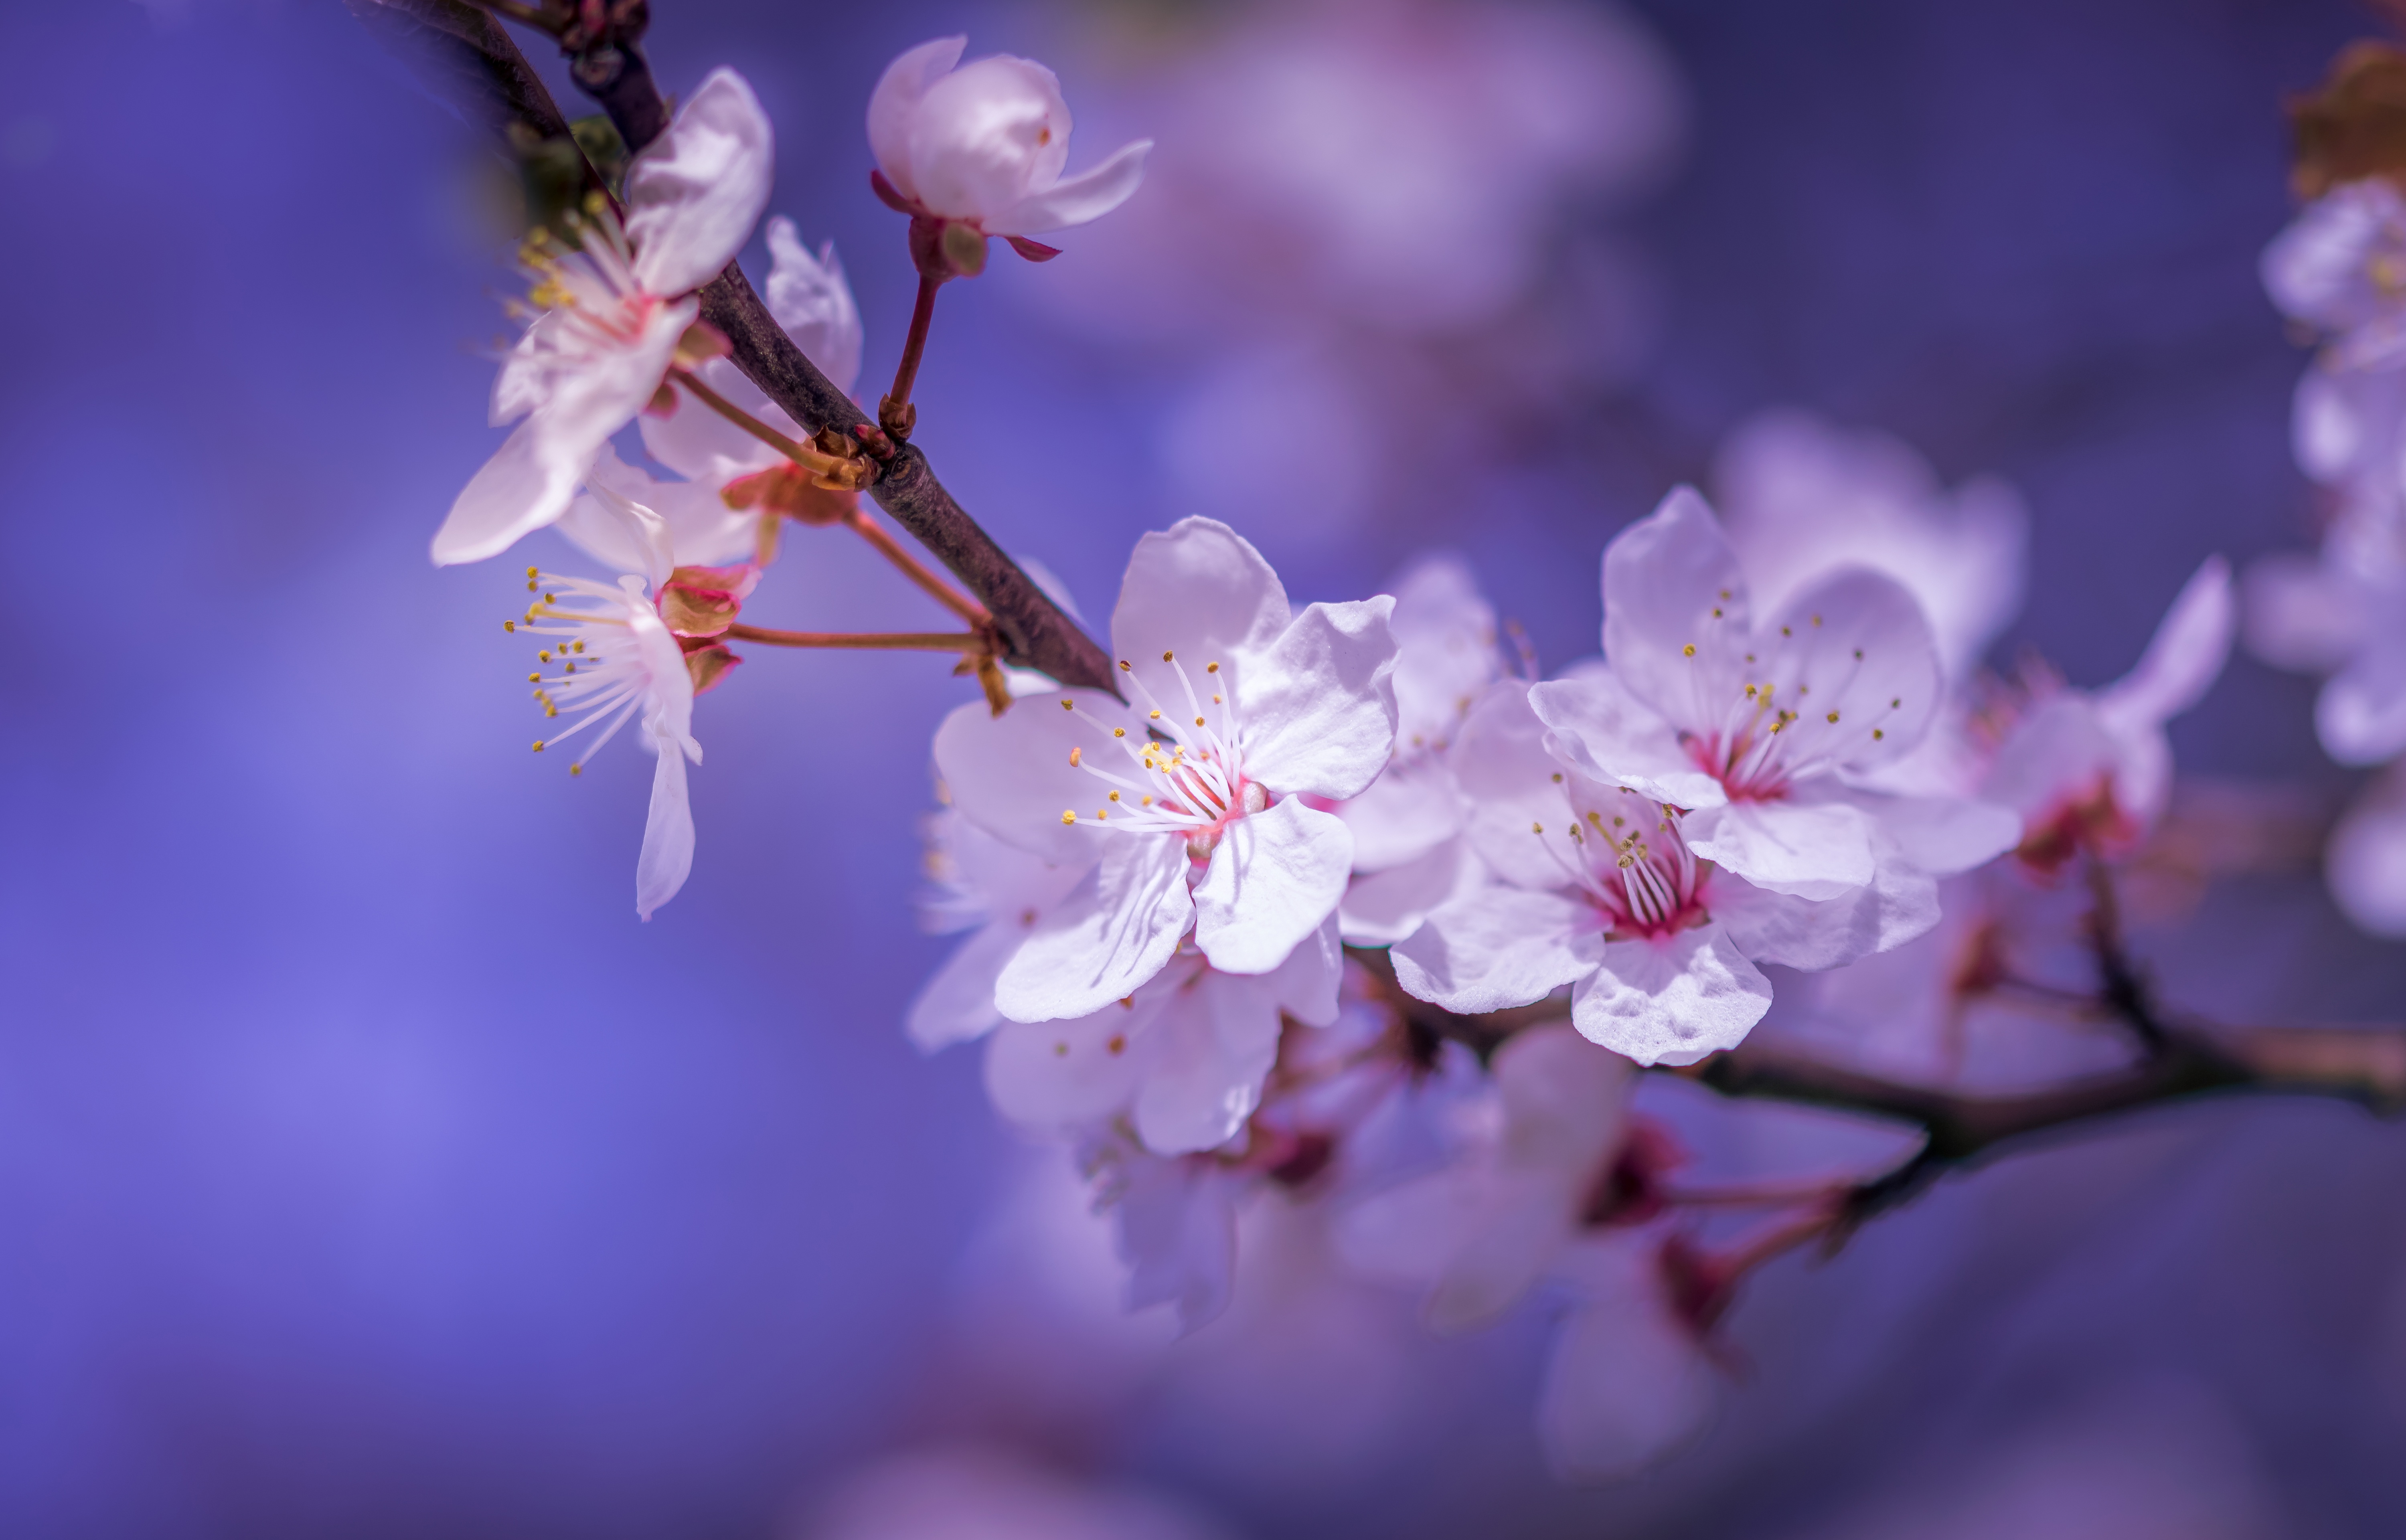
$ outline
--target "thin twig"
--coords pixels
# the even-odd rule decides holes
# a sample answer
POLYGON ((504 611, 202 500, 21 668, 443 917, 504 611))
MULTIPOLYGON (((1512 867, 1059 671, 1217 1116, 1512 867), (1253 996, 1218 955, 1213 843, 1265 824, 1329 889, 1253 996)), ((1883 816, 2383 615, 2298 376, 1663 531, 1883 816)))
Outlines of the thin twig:
POLYGON ((842 522, 853 530, 920 587, 965 621, 984 628, 992 624, 990 615, 973 601, 961 595, 913 556, 864 510, 855 506, 842 522))
POLYGON ((828 633, 795 631, 756 627, 738 623, 728 627, 724 634, 728 639, 785 647, 862 650, 923 650, 975 655, 987 644, 984 638, 976 633, 828 633))
POLYGON ((915 414, 911 411, 911 396, 931 326, 933 310, 941 279, 923 273, 920 277, 912 318, 892 389, 880 406, 880 422, 891 433, 899 425, 904 431, 896 436, 905 438, 915 414))
POLYGON ((840 473, 845 463, 796 442, 725 399, 689 369, 672 369, 670 377, 719 416, 817 476, 827 477, 840 473))

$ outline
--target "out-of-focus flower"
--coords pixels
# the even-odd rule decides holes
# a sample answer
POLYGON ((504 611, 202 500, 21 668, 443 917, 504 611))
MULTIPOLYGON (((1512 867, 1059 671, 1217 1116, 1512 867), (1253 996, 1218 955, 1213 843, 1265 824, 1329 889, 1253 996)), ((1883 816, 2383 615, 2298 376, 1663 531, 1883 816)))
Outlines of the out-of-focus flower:
POLYGON ((2367 370, 2406 362, 2406 201, 2385 178, 2375 177, 2342 185, 2312 204, 2265 249, 2260 274, 2272 301, 2286 315, 2331 337, 2327 360, 2334 369, 2367 370))
POLYGON ((1321 1027, 1337 1021, 1342 957, 1332 914, 1269 972, 1239 975, 1212 968, 1198 950, 1182 950, 1129 996, 1076 1019, 1005 1023, 990 1041, 985 1066, 988 1091, 1004 1116, 1033 1128, 1074 1133, 1125 1116, 1146 1148, 1165 1155, 1213 1149, 1233 1139, 1260 1103, 1264 1082, 1277 1060, 1283 1018, 1321 1027))
POLYGON ((1539 1434, 1557 1470, 1578 1478, 1605 1479, 1639 1470, 1691 1436, 1717 1405, 1719 1387, 1697 1306, 1721 1303, 1674 1299, 1675 1273, 1690 1254, 1647 1224, 1662 1208, 1656 1180, 1672 1156, 1659 1136, 1629 1119, 1629 1063, 1561 1027, 1540 1027, 1512 1037, 1493 1056, 1494 1093, 1457 1164, 1358 1203, 1339 1221, 1338 1244, 1349 1260, 1372 1274, 1429 1288, 1428 1313, 1440 1329, 1462 1329, 1499 1316, 1545 1279, 1567 1286, 1576 1302, 1558 1335, 1540 1400, 1539 1434))
POLYGON ((1347 938, 1357 944, 1386 945, 1411 934, 1430 909, 1479 881, 1476 856, 1460 836, 1465 808, 1446 754, 1475 700, 1501 672, 1494 614, 1460 558, 1444 555, 1417 563, 1396 581, 1391 628, 1398 647, 1394 681, 1398 713, 1395 747, 1388 768, 1366 792, 1334 809, 1354 834, 1354 875, 1340 912, 1347 938))
POLYGON ((2265 558, 2250 568, 2245 586, 2246 634, 2251 652, 2278 667, 2329 675, 2316 700, 2316 732, 2326 752, 2343 765, 2378 765, 2406 750, 2406 568, 2385 573, 2369 572, 2326 553, 2319 558, 2285 554, 2265 558))
POLYGON ((1722 444, 1713 470, 1716 499, 1759 607, 1769 613, 1847 567, 1865 567, 1891 577, 1912 594, 1931 624, 1944 670, 1950 679, 1961 680, 2021 606, 2028 516, 2017 493, 2000 480, 1977 478, 1950 492, 1942 488, 1929 464, 1903 442, 1878 432, 1844 431, 1805 412, 1777 409, 1742 423, 1722 444))
POLYGON ((1002 1449, 968 1446, 900 1455, 849 1480, 811 1523, 794 1531, 795 1540, 1227 1540, 1229 1532, 1170 1499, 1132 1487, 1084 1480, 1051 1471, 1002 1449))
POLYGON ((1352 862, 1352 836, 1342 821, 1302 799, 1358 797, 1387 763, 1395 720, 1389 597, 1292 611, 1277 576, 1251 545, 1223 525, 1193 517, 1138 543, 1111 626, 1127 701, 1097 690, 1061 691, 1057 710, 1036 699, 998 719, 978 704, 954 712, 936 734, 935 758, 960 812, 1000 839, 1060 864, 1099 860, 1092 874, 1037 925, 998 978, 997 1000, 1005 1017, 1030 1023, 1087 1016, 1130 994, 1162 969, 1191 927, 1196 949, 1222 972, 1260 975, 1276 968, 1337 911, 1352 862))
POLYGON ((1006 235, 1023 254, 1040 260, 1054 253, 1022 237, 1090 222, 1129 199, 1141 180, 1150 140, 1131 143, 1083 174, 1064 179, 1072 120, 1054 72, 1029 60, 995 54, 957 67, 966 36, 933 39, 903 53, 888 66, 871 95, 867 130, 878 164, 880 195, 933 227, 924 235, 914 228, 913 244, 924 272, 938 255, 954 275, 982 270, 984 236, 1006 235), (953 228, 966 233, 966 242, 949 233, 953 228))
POLYGON ((1127 1270, 1126 1303, 1131 1311, 1164 1304, 1174 1306, 1182 1335, 1190 1335, 1224 1314, 1233 1295, 1237 1250, 1237 1197, 1241 1176, 1218 1161, 1196 1155, 1161 1155, 1112 1129, 1085 1140, 1079 1164, 1095 1184, 1097 1207, 1111 1214, 1116 1253, 1127 1270))
POLYGON ((949 809, 927 819, 927 863, 935 889, 920 905, 923 927, 934 933, 974 931, 924 985, 906 1017, 906 1028, 915 1045, 927 1052, 983 1036, 1003 1022, 995 1003, 995 985, 1002 968, 1040 920, 1072 888, 1092 864, 1058 864, 1002 841, 949 809))
POLYGON ((552 748, 599 724, 602 729, 572 765, 572 774, 632 719, 657 763, 636 881, 636 911, 645 920, 681 888, 690 870, 696 835, 687 798, 686 762, 700 763, 703 753, 690 732, 695 684, 686 655, 645 591, 644 579, 629 574, 613 586, 573 577, 542 573, 530 568, 529 586, 540 598, 512 629, 547 639, 537 658, 558 671, 529 676, 547 718, 566 711, 578 718, 567 728, 533 745, 538 752, 552 748))
POLYGON ((2023 856, 2045 867, 2084 849, 2110 856, 2126 852, 2155 825, 2170 796, 2173 763, 2164 724, 2201 701, 2227 661, 2236 625, 2236 598, 2228 564, 2217 556, 2202 564, 2174 600, 2137 666, 2118 682, 2093 692, 2052 687, 2027 705, 2002 742, 1981 788, 1984 796, 2017 812, 2024 822, 2023 856))
POLYGON ((691 294, 723 269, 746 242, 767 199, 772 174, 772 133, 748 85, 730 69, 715 70, 659 138, 634 158, 627 175, 624 229, 602 204, 580 225, 576 250, 531 238, 523 253, 537 280, 530 300, 540 312, 504 362, 494 389, 490 415, 495 425, 524 419, 459 496, 432 544, 438 565, 484 559, 561 517, 605 443, 653 400, 699 312, 691 294))

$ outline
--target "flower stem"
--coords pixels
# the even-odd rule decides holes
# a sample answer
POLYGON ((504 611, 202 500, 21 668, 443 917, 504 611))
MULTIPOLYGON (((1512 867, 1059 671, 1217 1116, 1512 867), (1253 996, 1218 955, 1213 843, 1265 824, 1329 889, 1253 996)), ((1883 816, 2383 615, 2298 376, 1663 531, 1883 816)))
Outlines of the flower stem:
POLYGON ((990 644, 980 633, 827 633, 784 630, 736 624, 729 626, 723 634, 729 639, 765 644, 801 648, 916 650, 979 654, 990 644))
POLYGON ((916 416, 910 400, 931 325, 937 292, 942 279, 921 274, 910 326, 891 391, 879 405, 880 427, 896 439, 907 439, 916 416))

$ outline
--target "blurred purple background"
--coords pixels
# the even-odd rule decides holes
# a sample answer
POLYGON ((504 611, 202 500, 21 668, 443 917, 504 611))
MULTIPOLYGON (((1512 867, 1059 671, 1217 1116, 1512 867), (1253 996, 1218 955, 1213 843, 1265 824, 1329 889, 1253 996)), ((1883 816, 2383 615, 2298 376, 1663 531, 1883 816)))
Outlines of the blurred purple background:
MULTIPOLYGON (((1791 1258, 1753 1286, 1733 1321, 1752 1370, 1711 1441, 1654 1478, 1617 1491, 1550 1487, 1527 1433, 1541 1321, 1467 1342, 1379 1335, 1360 1393, 1410 1407, 1343 1448, 1278 1459, 1280 1389, 1238 1321, 1101 1413, 1034 1409, 971 1350, 977 1229, 1019 1168, 965 1053, 922 1062, 897 1023, 941 946, 913 926, 927 731, 965 688, 923 657, 761 656, 702 707, 693 883, 647 927, 628 891, 648 769, 611 752, 577 784, 529 753, 510 564, 434 572, 426 538, 495 437, 483 421, 503 252, 472 212, 480 147, 389 63, 337 4, 21 7, 0 131, 8 371, 0 389, 0 517, 24 606, 0 619, 0 1532, 33 1536, 774 1536, 861 1463, 929 1434, 1012 1438, 1182 1494, 1237 1533, 2272 1536, 2406 1533, 2405 1137, 2343 1107, 2193 1107, 1947 1184, 1821 1266, 1791 1258)), ((1750 411, 1788 403, 1902 435, 1946 475, 2004 474, 2034 512, 2031 602, 1999 656, 2035 645, 2084 685, 2122 672, 2197 561, 2298 544, 2310 512, 2285 435, 2300 354, 2257 287, 2255 255, 2288 212, 2280 103, 2373 20, 2341 3, 2051 0, 2013 7, 1656 0, 1622 12, 1343 6, 1245 14, 1196 4, 816 7, 661 0, 651 55, 672 91, 724 61, 746 71, 780 129, 779 211, 840 247, 868 317, 870 393, 897 350, 911 288, 899 224, 868 195, 862 106, 890 55, 941 31, 1053 61, 1080 116, 1073 167, 1141 133, 1162 140, 1153 185, 1041 270, 1009 260, 946 293, 920 390, 922 441, 968 506, 1102 613, 1135 534, 1196 510, 1236 521, 1304 598, 1364 594, 1419 548, 1459 547, 1550 668, 1594 648, 1596 554, 1750 411), (1355 210, 1243 175, 1262 134, 1353 135, 1365 156, 1436 123, 1355 210), (1459 36, 1494 33, 1503 83, 1479 84, 1459 36)), ((2406 955, 2349 934, 2305 873, 2221 892, 2158 962, 2172 997, 2245 1020, 2394 1012, 2406 955)), ((2311 735, 2311 683, 2243 661, 2174 735, 2187 770, 2342 788, 2311 735)), ((849 546, 798 531, 754 608, 766 624, 917 626, 915 601, 849 546)), ((1408 1321, 1409 1302, 1366 1299, 1310 1329, 1408 1321)))

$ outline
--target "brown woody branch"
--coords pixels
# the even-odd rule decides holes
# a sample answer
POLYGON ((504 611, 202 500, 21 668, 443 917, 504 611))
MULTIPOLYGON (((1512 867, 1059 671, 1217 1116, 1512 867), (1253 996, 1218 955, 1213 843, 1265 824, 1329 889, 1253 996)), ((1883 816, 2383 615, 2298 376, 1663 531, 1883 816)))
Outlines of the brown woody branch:
MULTIPOLYGON (((938 481, 919 448, 897 445, 870 492, 882 508, 948 567, 989 610, 1010 663, 1039 670, 1065 685, 1114 689, 1108 657, 1017 566, 938 481)), ((521 123, 547 141, 569 136, 568 121, 514 43, 488 13, 460 0, 346 0, 373 35, 472 122, 503 135, 511 123, 521 123)), ((871 419, 825 377, 777 324, 736 264, 701 290, 702 316, 729 337, 735 364, 794 418, 814 433, 832 429, 851 445, 871 419)), ((639 46, 644 20, 644 6, 618 4, 606 8, 600 29, 568 28, 572 76, 607 112, 632 154, 667 125, 668 112, 639 46)))

